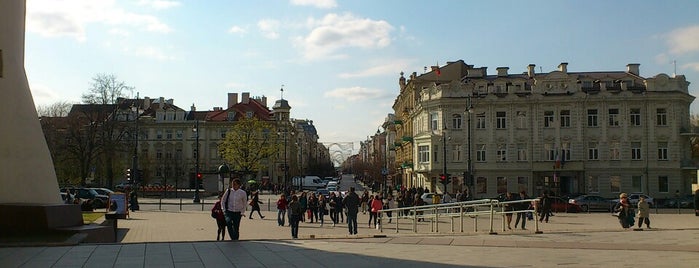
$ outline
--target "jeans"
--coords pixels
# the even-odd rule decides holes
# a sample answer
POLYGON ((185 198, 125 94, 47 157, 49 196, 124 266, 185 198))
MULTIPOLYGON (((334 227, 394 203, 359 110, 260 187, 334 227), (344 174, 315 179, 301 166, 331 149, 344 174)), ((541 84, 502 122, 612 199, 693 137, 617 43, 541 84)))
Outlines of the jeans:
POLYGON ((527 212, 519 212, 518 211, 515 225, 515 229, 516 228, 521 218, 522 223, 521 224, 521 228, 524 229, 525 229, 525 227, 527 219, 527 212))
POLYGON ((347 219, 348 227, 350 235, 351 234, 357 234, 357 214, 356 212, 352 213, 353 212, 348 212, 347 219))
POLYGON ((225 215, 226 223, 229 235, 232 241, 233 240, 239 240, 239 231, 240 223, 242 216, 241 212, 237 212, 225 211, 225 215))
POLYGON ((285 219, 286 209, 279 209, 278 211, 277 218, 279 227, 280 226, 284 226, 285 224, 285 219))
POLYGON ((291 215, 291 222, 290 222, 292 238, 298 238, 299 220, 300 222, 301 216, 302 215, 291 215))

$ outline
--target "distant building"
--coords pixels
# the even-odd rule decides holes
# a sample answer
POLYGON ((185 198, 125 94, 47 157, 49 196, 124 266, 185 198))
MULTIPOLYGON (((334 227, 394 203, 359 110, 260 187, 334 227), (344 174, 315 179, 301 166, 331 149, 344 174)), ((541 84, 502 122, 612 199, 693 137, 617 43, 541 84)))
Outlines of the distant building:
POLYGON ((692 159, 690 138, 699 136, 690 123, 689 106, 695 98, 688 93, 688 83, 682 75, 671 77, 663 73, 650 77, 640 77, 639 64, 628 64, 626 71, 610 71, 568 72, 568 63, 561 63, 557 70, 547 73, 535 73, 535 65, 531 64, 524 73, 510 74, 507 67, 498 67, 496 75, 488 75, 486 67, 475 68, 459 60, 420 75, 414 73, 406 80, 402 73, 399 80, 400 92, 394 103, 395 159, 391 167, 405 186, 426 187, 439 192, 446 190, 437 182, 446 160, 447 173, 453 178, 447 189, 451 193, 470 186, 476 197, 492 197, 505 192, 527 191, 532 196, 548 190, 556 194, 587 193, 611 197, 621 192, 645 192, 656 198, 672 197, 676 190, 688 194, 696 177, 697 163, 692 159))

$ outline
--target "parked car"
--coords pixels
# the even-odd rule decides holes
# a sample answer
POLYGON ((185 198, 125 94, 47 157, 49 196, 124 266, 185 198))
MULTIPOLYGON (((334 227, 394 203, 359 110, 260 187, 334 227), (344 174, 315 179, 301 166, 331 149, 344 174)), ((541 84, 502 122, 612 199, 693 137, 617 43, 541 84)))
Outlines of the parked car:
POLYGON ((680 208, 694 208, 694 195, 686 195, 679 198, 674 198, 668 199, 666 203, 665 202, 665 207, 670 208, 678 208, 678 203, 680 208))
POLYGON ((615 203, 610 200, 600 196, 594 195, 582 195, 574 198, 569 199, 569 203, 578 205, 583 212, 591 211, 595 210, 596 211, 604 211, 611 212, 612 209, 615 203))
POLYGON ((425 205, 429 205, 433 204, 433 199, 434 195, 436 195, 440 196, 440 200, 441 200, 441 196, 440 194, 430 193, 424 193, 421 197, 421 198, 425 204, 425 205))
POLYGON ((95 190, 98 194, 103 195, 109 196, 111 194, 115 192, 107 188, 89 188, 95 190))
MULTIPOLYGON (((652 207, 653 207, 654 203, 654 199, 651 197, 645 194, 639 193, 630 193, 632 194, 628 194, 628 200, 631 206, 636 206, 639 201, 639 197, 642 196, 644 196, 647 203, 652 207)), ((615 204, 619 202, 619 200, 618 198, 613 200, 613 204, 615 204)))
POLYGON ((330 186, 326 187, 326 190, 329 192, 334 192, 338 191, 338 190, 337 186, 330 186))
MULTIPOLYGON (((109 196, 100 194, 93 189, 89 188, 68 188, 74 194, 76 198, 89 202, 93 208, 105 208, 109 201, 109 196)), ((66 188, 63 188, 59 191, 66 193, 66 188)))
POLYGON ((322 195, 326 197, 324 198, 328 198, 330 194, 330 191, 327 189, 320 189, 316 190, 316 196, 322 195))
POLYGON ((551 211, 554 212, 562 212, 575 213, 582 212, 582 210, 580 206, 576 204, 569 203, 568 201, 563 199, 559 197, 547 197, 550 199, 551 203, 551 211))

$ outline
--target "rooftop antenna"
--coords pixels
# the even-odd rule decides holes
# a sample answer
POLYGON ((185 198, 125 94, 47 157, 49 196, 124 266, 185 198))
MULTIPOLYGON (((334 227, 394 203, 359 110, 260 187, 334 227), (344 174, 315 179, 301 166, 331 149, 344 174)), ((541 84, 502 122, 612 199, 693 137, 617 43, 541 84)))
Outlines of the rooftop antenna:
POLYGON ((283 90, 284 92, 283 88, 284 86, 282 83, 280 91, 281 93, 281 99, 283 100, 284 99, 283 96, 283 90))
POLYGON ((673 60, 673 77, 676 77, 676 60, 673 60))

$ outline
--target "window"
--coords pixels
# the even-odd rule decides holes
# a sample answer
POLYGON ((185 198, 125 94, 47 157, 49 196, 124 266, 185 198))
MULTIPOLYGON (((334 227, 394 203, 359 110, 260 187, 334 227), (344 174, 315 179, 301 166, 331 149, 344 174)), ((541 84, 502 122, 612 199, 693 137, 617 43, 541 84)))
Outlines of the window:
POLYGON ((528 124, 527 120, 526 111, 517 111, 517 128, 524 129, 526 129, 528 124))
POLYGON ((430 116, 429 120, 430 122, 430 131, 435 131, 439 129, 438 126, 438 114, 436 113, 432 113, 428 116, 430 116))
POLYGON ((618 176, 610 176, 610 191, 614 193, 617 193, 621 191, 621 177, 617 175, 618 176))
POLYGON ((599 177, 590 175, 588 178, 587 184, 588 192, 591 193, 598 193, 599 191, 599 187, 598 178, 599 177))
POLYGON ((183 137, 183 130, 178 129, 177 131, 176 129, 175 135, 176 139, 182 139, 183 137))
POLYGON ((222 138, 222 139, 226 137, 227 130, 225 129, 221 129, 219 132, 220 138, 222 138))
POLYGON ((452 129, 461 129, 462 127, 462 116, 458 114, 454 114, 453 116, 452 114, 452 129))
POLYGON ((632 142, 631 145, 631 159, 634 160, 640 160, 642 159, 641 152, 641 143, 639 142, 632 142))
POLYGON ((496 112, 496 128, 499 129, 505 129, 506 127, 506 112, 496 112))
POLYGON ((476 129, 485 129, 486 127, 486 118, 485 113, 480 113, 476 115, 476 129))
POLYGON ((162 150, 158 149, 156 151, 156 159, 161 159, 163 158, 163 154, 162 150))
POLYGON ((437 145, 433 145, 433 162, 437 163, 439 162, 438 158, 439 156, 438 147, 437 145))
POLYGON ((484 177, 477 177, 476 180, 476 189, 478 194, 487 194, 487 179, 484 177))
POLYGON ((429 146, 418 146, 418 162, 423 163, 428 163, 429 161, 429 146))
POLYGON ((635 192, 642 192, 641 187, 641 182, 642 176, 638 175, 636 176, 632 176, 632 191, 635 192))
POLYGON ((476 161, 479 162, 486 162, 486 145, 484 144, 476 144, 476 161))
POLYGON ((554 116, 554 112, 552 111, 545 111, 544 114, 544 127, 551 127, 553 126, 554 116))
POLYGON ((544 144, 544 149, 546 156, 545 154, 545 159, 549 161, 555 161, 556 159, 556 152, 555 145, 551 143, 547 143, 549 144, 544 144))
POLYGON ((641 116, 640 109, 636 108, 632 108, 630 111, 630 125, 633 126, 640 126, 641 124, 641 116))
POLYGON ((521 144, 517 144, 517 160, 520 161, 527 161, 527 144, 523 143, 519 143, 521 144))
POLYGON ((658 179, 658 186, 659 192, 664 193, 668 193, 669 191, 669 181, 667 176, 659 176, 658 179))
POLYGON ((561 119, 560 126, 563 127, 570 127, 571 123, 571 119, 570 110, 561 110, 560 113, 560 121, 561 119))
POLYGON ((498 144, 498 148, 496 152, 497 158, 497 162, 503 162, 507 161, 507 145, 505 144, 498 144))
POLYGON ((497 193, 500 194, 507 193, 507 178, 505 177, 498 177, 496 178, 497 184, 497 193))
POLYGON ((569 161, 571 158, 570 143, 568 142, 563 142, 561 148, 561 158, 560 158, 562 162, 569 161))
POLYGON ((609 145, 609 160, 620 160, 620 142, 610 142, 609 145))
POLYGON ((166 151, 165 154, 165 159, 171 160, 172 158, 173 160, 173 155, 172 151, 166 151))
POLYGON ((461 162, 462 160, 462 156, 461 145, 452 145, 452 162, 461 162))
POLYGON ((609 119, 609 123, 608 121, 609 126, 619 126, 619 110, 617 109, 609 109, 609 115, 608 113, 609 119))
POLYGON ((172 129, 168 129, 165 131, 166 135, 166 139, 171 140, 173 139, 173 131, 172 129))
POLYGON ((234 121, 235 116, 235 112, 229 112, 227 115, 227 121, 234 121))
POLYGON ((163 135, 162 130, 156 130, 156 139, 162 139, 163 137, 163 135))
POLYGON ((254 114, 252 111, 247 111, 246 114, 246 118, 252 118, 254 114))
POLYGON ((588 145, 588 159, 591 160, 599 160, 599 154, 598 143, 596 142, 589 142, 588 145))
POLYGON ((588 109, 587 114, 587 123, 588 127, 597 127, 598 125, 598 113, 597 109, 588 109))
POLYGON ((175 159, 180 160, 184 159, 183 158, 182 149, 176 149, 175 152, 175 159))
POLYGON ((657 117, 656 122, 658 126, 667 126, 667 113, 666 109, 662 108, 658 108, 656 114, 657 117))
POLYGON ((658 145, 658 160, 668 160, 668 143, 666 142, 659 142, 658 145))

